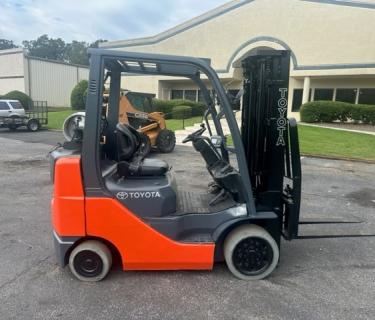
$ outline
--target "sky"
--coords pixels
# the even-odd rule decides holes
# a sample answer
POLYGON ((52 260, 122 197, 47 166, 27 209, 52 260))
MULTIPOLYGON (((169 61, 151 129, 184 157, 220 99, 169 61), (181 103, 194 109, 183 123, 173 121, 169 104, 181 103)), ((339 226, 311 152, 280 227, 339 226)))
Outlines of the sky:
POLYGON ((12 40, 17 44, 21 44, 23 40, 32 40, 43 34, 47 34, 51 37, 56 38, 60 37, 67 42, 74 40, 92 42, 98 39, 115 40, 122 40, 154 35, 227 2, 227 0, 103 0, 0 0, 0 38, 12 40))

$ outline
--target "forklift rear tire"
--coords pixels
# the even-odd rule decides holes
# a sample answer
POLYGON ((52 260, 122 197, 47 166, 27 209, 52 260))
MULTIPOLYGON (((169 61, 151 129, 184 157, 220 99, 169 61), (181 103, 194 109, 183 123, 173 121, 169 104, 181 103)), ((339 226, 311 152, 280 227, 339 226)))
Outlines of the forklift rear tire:
POLYGON ((40 129, 40 124, 38 120, 36 119, 32 119, 28 121, 27 126, 28 130, 32 132, 36 132, 37 131, 40 129))
POLYGON ((156 145, 158 149, 161 153, 169 153, 173 151, 175 147, 176 141, 175 133, 173 131, 166 129, 162 129, 159 133, 159 134, 156 140, 156 145))
POLYGON ((101 280, 105 278, 109 271, 111 267, 112 263, 112 256, 110 251, 106 245, 99 241, 95 240, 88 240, 83 242, 73 249, 70 255, 69 260, 69 266, 71 271, 75 277, 82 281, 91 282, 96 282, 101 280))
POLYGON ((258 280, 263 279, 272 273, 278 264, 279 256, 279 247, 271 235, 264 229, 256 225, 243 225, 232 230, 225 240, 224 245, 224 252, 225 260, 230 271, 238 278, 244 280, 258 280))

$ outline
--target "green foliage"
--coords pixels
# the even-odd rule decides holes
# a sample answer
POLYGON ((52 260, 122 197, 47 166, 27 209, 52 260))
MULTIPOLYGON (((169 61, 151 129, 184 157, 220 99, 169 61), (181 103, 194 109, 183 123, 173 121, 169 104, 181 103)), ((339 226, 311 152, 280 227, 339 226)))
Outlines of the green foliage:
POLYGON ((87 96, 88 81, 86 80, 82 80, 74 87, 71 93, 71 105, 72 109, 79 110, 84 110, 86 101, 85 98, 85 90, 87 96))
POLYGON ((0 50, 10 49, 15 48, 17 48, 17 44, 16 46, 12 40, 2 39, 0 39, 0 50))
POLYGON ((373 105, 365 105, 361 104, 363 105, 356 105, 356 108, 352 108, 351 113, 351 119, 357 122, 362 122, 362 123, 375 125, 375 106, 373 105))
POLYGON ((179 106, 187 106, 191 107, 191 112, 192 116, 202 116, 204 113, 206 109, 205 105, 203 103, 186 100, 179 99, 173 100, 166 100, 156 99, 157 98, 153 99, 153 103, 155 110, 156 111, 163 112, 165 115, 166 119, 170 119, 172 115, 172 111, 174 107, 179 106))
POLYGON ((375 106, 369 105, 357 105, 343 102, 329 101, 315 101, 306 103, 302 106, 300 111, 301 119, 304 122, 312 123, 317 122, 330 122, 339 121, 344 122, 349 120, 353 120, 359 122, 375 125, 375 106))
POLYGON ((26 94, 20 91, 15 90, 7 93, 7 94, 2 97, 5 99, 14 100, 18 100, 26 110, 29 109, 32 103, 32 101, 30 97, 26 94))
POLYGON ((85 105, 87 98, 87 94, 88 88, 86 88, 83 94, 83 99, 85 105))
POLYGON ((65 42, 60 38, 55 39, 47 37, 49 36, 45 34, 35 40, 27 41, 23 41, 22 43, 24 47, 28 51, 29 55, 37 57, 50 59, 55 60, 63 60, 64 56, 65 42))
POLYGON ((90 48, 98 48, 100 43, 106 42, 109 40, 99 39, 89 45, 90 48))
POLYGON ((172 112, 172 118, 175 119, 186 119, 191 117, 192 115, 192 109, 190 106, 186 106, 181 105, 173 107, 172 112))
POLYGON ((70 63, 82 65, 87 65, 89 64, 89 60, 87 52, 87 43, 85 42, 75 41, 75 40, 71 43, 66 44, 64 52, 64 60, 68 61, 70 63))
MULTIPOLYGON (((55 38, 50 38, 45 34, 35 40, 25 41, 22 42, 24 48, 27 49, 29 55, 37 57, 55 60, 59 60, 74 64, 87 65, 89 64, 89 61, 87 51, 88 48, 97 48, 100 43, 108 41, 107 40, 99 39, 92 43, 87 43, 83 41, 75 41, 75 40, 70 43, 65 43, 61 38, 53 39, 55 38)), ((0 39, 0 50, 2 45, 2 40, 7 41, 9 40, 0 39)), ((5 43, 6 46, 10 44, 5 43)))

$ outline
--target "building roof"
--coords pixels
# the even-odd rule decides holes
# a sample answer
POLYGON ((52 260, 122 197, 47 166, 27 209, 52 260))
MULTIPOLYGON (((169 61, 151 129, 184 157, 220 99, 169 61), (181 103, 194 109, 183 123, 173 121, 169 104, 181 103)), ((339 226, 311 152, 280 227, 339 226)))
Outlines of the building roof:
MULTIPOLYGON (((157 43, 174 36, 175 35, 183 32, 222 15, 255 1, 262 1, 260 0, 234 0, 227 3, 189 20, 158 34, 148 37, 137 38, 125 40, 114 41, 110 41, 99 44, 100 47, 107 48, 123 48, 127 47, 149 45, 157 43)), ((319 3, 323 4, 354 7, 369 9, 375 9, 375 1, 370 2, 363 0, 298 0, 298 1, 319 3)))
POLYGON ((25 55, 23 56, 28 59, 37 60, 38 60, 51 63, 60 64, 66 65, 89 69, 89 66, 77 64, 74 64, 63 61, 50 59, 32 56, 27 54, 27 51, 23 48, 12 48, 14 49, 10 49, 0 50, 0 56, 3 55, 8 55, 21 53, 25 55))
POLYGON ((26 59, 37 60, 51 63, 60 64, 71 66, 75 66, 76 67, 89 69, 89 66, 85 65, 75 64, 62 61, 58 60, 54 60, 45 58, 43 58, 32 56, 25 54, 26 59))
POLYGON ((22 48, 13 48, 11 49, 6 49, 0 50, 0 55, 7 55, 20 53, 24 52, 24 49, 22 48))

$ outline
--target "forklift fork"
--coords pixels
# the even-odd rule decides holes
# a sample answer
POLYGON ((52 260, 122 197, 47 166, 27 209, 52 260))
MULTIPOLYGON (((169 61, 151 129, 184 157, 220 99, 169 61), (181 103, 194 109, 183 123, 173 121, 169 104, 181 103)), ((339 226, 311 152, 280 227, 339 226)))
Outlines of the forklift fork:
MULTIPOLYGON (((354 238, 371 237, 375 237, 375 234, 340 234, 338 235, 297 235, 296 239, 325 239, 344 238, 354 238)), ((323 225, 336 224, 361 224, 367 222, 365 221, 333 221, 327 220, 329 221, 301 221, 300 220, 299 225, 315 225, 319 224, 323 225)))

